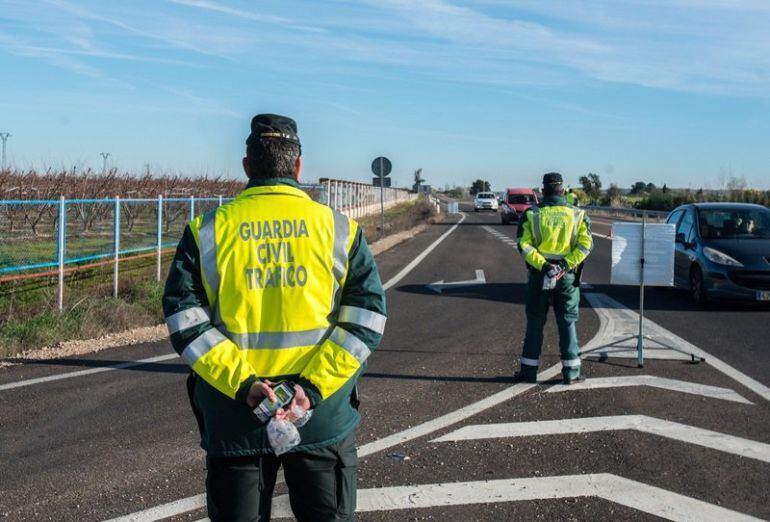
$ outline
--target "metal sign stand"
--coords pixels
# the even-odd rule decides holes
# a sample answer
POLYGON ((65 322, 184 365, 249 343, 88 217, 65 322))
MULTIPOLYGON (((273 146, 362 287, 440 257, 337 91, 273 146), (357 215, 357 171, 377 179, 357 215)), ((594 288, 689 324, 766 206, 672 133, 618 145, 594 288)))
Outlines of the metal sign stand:
POLYGON ((586 351, 579 352, 579 356, 605 349, 605 353, 614 351, 617 352, 628 350, 629 346, 621 346, 622 344, 635 339, 637 343, 637 363, 639 368, 643 368, 644 364, 644 340, 652 341, 663 348, 675 351, 691 357, 691 363, 705 362, 705 358, 699 356, 695 354, 672 346, 650 336, 644 334, 644 296, 645 282, 644 277, 645 255, 645 245, 647 218, 646 212, 644 212, 642 222, 640 269, 639 324, 638 333, 586 351))

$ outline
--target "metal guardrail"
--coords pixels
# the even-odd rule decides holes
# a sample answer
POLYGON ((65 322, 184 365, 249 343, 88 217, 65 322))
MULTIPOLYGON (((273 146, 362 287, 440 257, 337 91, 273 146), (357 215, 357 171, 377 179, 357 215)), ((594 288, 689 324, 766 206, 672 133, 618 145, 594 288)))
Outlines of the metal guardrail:
POLYGON ((614 216, 619 216, 637 218, 641 219, 645 215, 649 218, 653 218, 664 219, 668 216, 669 212, 638 209, 621 208, 589 205, 588 206, 581 207, 590 212, 597 212, 607 214, 614 216))
POLYGON ((382 189, 377 186, 344 180, 322 178, 319 182, 320 194, 319 201, 352 218, 358 218, 380 212, 382 196, 382 208, 387 209, 404 202, 413 201, 419 196, 405 189, 386 187, 382 189))

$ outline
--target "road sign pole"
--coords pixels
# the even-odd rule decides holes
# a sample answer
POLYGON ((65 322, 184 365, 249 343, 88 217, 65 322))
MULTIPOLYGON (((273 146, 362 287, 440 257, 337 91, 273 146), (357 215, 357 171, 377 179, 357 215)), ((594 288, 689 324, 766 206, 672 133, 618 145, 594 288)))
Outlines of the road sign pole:
POLYGON ((384 205, 384 167, 383 162, 384 158, 380 156, 379 163, 379 169, 380 189, 381 223, 381 231, 380 236, 384 238, 385 232, 385 228, 384 205))

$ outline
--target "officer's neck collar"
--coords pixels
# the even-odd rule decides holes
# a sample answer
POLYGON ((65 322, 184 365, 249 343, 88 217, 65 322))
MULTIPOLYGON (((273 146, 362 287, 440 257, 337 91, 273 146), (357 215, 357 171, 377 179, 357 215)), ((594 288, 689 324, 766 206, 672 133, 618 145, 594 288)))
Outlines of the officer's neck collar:
POLYGON ((549 195, 543 197, 542 202, 548 204, 566 204, 566 198, 562 195, 549 195))
POLYGON ((247 184, 246 188, 260 187, 265 186, 275 186, 284 185, 296 188, 300 188, 300 186, 296 179, 283 177, 271 177, 267 178, 261 177, 251 178, 247 184))

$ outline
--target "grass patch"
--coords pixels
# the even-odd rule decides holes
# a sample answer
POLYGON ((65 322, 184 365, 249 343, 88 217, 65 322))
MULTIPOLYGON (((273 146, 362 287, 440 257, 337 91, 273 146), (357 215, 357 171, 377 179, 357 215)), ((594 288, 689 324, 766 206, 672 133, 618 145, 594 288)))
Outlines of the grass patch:
POLYGON ((133 328, 160 324, 163 320, 161 305, 163 284, 154 282, 139 282, 123 289, 120 298, 86 294, 75 301, 61 313, 55 310, 39 310, 33 314, 23 314, 2 322, 0 326, 0 356, 9 356, 28 350, 50 346, 62 341, 93 338, 133 328))
POLYGON ((367 242, 371 244, 382 237, 410 229, 424 223, 432 222, 436 215, 434 206, 425 198, 421 197, 415 201, 399 204, 385 211, 385 224, 384 235, 381 231, 381 217, 379 213, 356 219, 363 229, 367 242))

